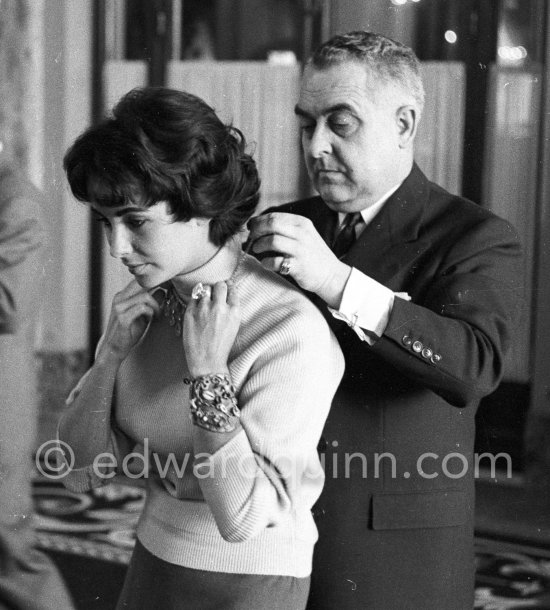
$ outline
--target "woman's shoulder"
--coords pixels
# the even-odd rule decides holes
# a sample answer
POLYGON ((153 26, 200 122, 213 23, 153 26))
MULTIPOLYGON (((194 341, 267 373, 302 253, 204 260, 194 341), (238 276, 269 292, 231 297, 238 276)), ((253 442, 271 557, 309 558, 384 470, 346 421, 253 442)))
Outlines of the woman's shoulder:
POLYGON ((278 305, 293 306, 299 311, 303 309, 308 310, 312 309, 317 311, 317 309, 299 288, 289 281, 275 272, 265 269, 258 260, 250 255, 246 255, 243 267, 243 276, 239 286, 239 292, 245 300, 252 300, 257 307, 267 307, 274 308, 278 305))
POLYGON ((243 322, 260 326, 264 326, 266 330, 277 326, 296 327, 302 335, 306 333, 308 329, 329 331, 328 324, 319 310, 301 290, 287 280, 276 273, 265 269, 257 259, 247 255, 243 267, 243 276, 239 284, 239 293, 243 315, 243 322))
POLYGON ((343 356, 335 336, 318 308, 306 297, 302 291, 275 273, 264 269, 256 259, 247 256, 244 267, 245 273, 238 284, 241 307, 241 324, 234 348, 231 370, 235 380, 248 378, 251 370, 273 371, 276 376, 280 374, 282 363, 300 377, 302 383, 323 371, 324 384, 338 384, 343 372, 343 356))

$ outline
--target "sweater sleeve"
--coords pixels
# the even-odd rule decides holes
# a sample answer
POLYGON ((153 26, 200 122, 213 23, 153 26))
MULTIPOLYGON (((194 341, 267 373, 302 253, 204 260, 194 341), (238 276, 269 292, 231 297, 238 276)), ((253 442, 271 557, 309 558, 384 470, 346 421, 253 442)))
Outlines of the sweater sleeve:
POLYGON ((214 516, 220 533, 228 542, 239 542, 251 538, 267 527, 275 526, 292 511, 313 505, 321 491, 324 477, 316 449, 332 400, 343 373, 343 358, 335 338, 318 312, 307 312, 289 316, 255 342, 258 354, 238 395, 243 430, 217 452, 195 465, 195 473, 199 480, 202 492, 214 516))
POLYGON ((60 471, 66 473, 63 478, 63 484, 70 491, 77 493, 83 493, 110 483, 119 470, 119 466, 123 463, 124 458, 135 447, 135 443, 118 429, 112 429, 110 440, 105 452, 97 456, 93 464, 78 468, 73 468, 71 450, 66 444, 61 442, 58 435, 57 441, 58 445, 58 467, 60 471))
MULTIPOLYGON (((104 452, 96 457, 93 463, 79 468, 74 468, 74 454, 70 446, 59 439, 59 423, 57 431, 57 464, 58 472, 64 472, 63 482, 64 486, 71 491, 78 493, 82 493, 109 483, 119 471, 124 459, 135 447, 135 442, 122 432, 112 421, 110 438, 104 452)), ((91 368, 82 377, 70 393, 65 402, 66 409, 70 409, 73 403, 80 393, 90 374, 91 368)), ((96 349, 96 356, 99 351, 103 337, 101 338, 96 349)))

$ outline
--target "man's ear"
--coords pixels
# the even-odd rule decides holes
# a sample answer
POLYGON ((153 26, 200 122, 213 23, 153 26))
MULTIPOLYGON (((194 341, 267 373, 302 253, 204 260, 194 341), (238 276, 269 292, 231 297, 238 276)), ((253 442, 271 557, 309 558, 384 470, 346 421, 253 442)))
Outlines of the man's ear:
POLYGON ((416 106, 410 105, 406 105, 398 108, 396 112, 396 119, 398 128, 399 146, 402 148, 406 148, 412 145, 416 134, 419 116, 416 106))

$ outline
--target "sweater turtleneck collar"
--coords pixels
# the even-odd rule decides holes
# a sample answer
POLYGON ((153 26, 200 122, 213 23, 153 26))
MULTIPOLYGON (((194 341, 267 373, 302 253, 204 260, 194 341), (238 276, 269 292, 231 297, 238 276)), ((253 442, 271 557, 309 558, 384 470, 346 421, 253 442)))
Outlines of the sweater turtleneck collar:
POLYGON ((242 246, 239 238, 236 236, 227 241, 212 257, 199 267, 189 272, 178 275, 172 278, 171 282, 178 294, 183 300, 188 301, 191 297, 192 290, 197 283, 202 282, 203 284, 214 285, 216 282, 229 280, 233 275, 236 270, 242 255, 242 246))

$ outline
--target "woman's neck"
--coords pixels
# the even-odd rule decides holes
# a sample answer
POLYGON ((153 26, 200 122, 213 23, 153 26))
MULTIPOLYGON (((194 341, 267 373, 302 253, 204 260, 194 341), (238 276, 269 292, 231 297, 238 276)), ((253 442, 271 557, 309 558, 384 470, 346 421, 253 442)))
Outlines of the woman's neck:
POLYGON ((211 285, 217 282, 228 280, 234 272, 242 252, 242 246, 239 238, 236 236, 231 238, 208 259, 200 266, 190 271, 174 277, 171 281, 180 296, 185 299, 189 298, 192 290, 195 285, 200 282, 211 285))

